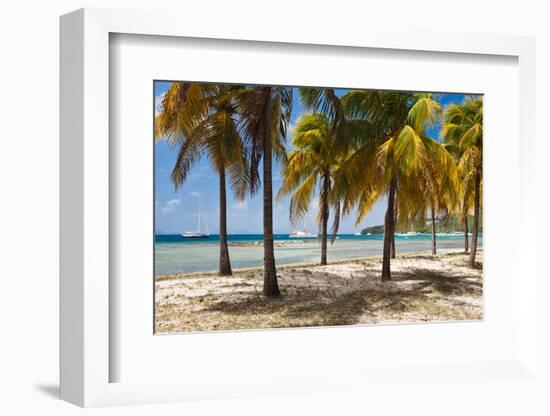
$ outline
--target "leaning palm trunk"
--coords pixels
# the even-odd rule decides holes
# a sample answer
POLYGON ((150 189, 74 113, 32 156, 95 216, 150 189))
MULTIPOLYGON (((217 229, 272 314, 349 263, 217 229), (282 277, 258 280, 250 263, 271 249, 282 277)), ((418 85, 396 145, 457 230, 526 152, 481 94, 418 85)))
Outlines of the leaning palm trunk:
POLYGON ((436 255, 436 230, 435 215, 435 211, 432 205, 431 212, 431 221, 432 225, 431 229, 432 235, 432 255, 436 255))
POLYGON ((391 240, 394 230, 395 225, 394 222, 395 218, 394 214, 396 185, 396 180, 394 177, 391 182, 388 197, 388 204, 385 216, 384 236, 383 251, 382 273, 381 277, 382 281, 386 281, 391 280, 390 260, 391 254, 391 240))
POLYGON ((469 249, 469 229, 468 218, 467 213, 464 218, 464 247, 465 253, 468 253, 469 249))
MULTIPOLYGON (((394 204, 394 224, 393 231, 391 237, 391 256, 390 254, 391 259, 395 259, 396 258, 395 237, 395 227, 396 229, 398 210, 397 205, 397 194, 395 199, 394 204)), ((397 192, 396 190, 396 194, 398 193, 397 192)))
POLYGON ((220 199, 220 229, 219 233, 220 241, 220 251, 219 274, 221 276, 225 276, 232 275, 228 246, 227 239, 227 225, 226 190, 225 169, 221 168, 219 173, 220 199))
POLYGON ((263 220, 264 242, 264 278, 263 293, 265 296, 272 297, 280 295, 277 279, 275 263, 273 237, 273 213, 272 178, 272 139, 271 135, 272 131, 272 114, 270 104, 266 102, 263 115, 264 119, 263 152, 263 220))
POLYGON ((320 264, 322 265, 326 265, 327 263, 327 232, 328 214, 328 210, 327 208, 327 212, 323 213, 322 224, 322 231, 321 252, 321 260, 320 264))
POLYGON ((479 222, 480 206, 480 190, 481 174, 478 169, 475 175, 475 179, 474 202, 474 216, 472 232, 471 250, 470 253, 469 263, 471 267, 475 267, 476 261, 475 263, 476 256, 478 237, 479 222))
POLYGON ((328 228, 329 210, 328 203, 329 183, 329 179, 326 174, 323 180, 323 193, 321 203, 322 204, 321 211, 321 222, 322 220, 321 229, 321 265, 327 265, 327 240, 328 228))

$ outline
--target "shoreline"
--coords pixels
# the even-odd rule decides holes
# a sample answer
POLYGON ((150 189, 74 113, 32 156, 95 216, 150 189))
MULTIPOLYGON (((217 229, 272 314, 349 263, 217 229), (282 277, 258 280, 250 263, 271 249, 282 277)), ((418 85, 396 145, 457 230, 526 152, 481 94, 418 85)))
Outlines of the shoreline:
MULTIPOLYGON (((219 244, 204 244, 182 243, 168 244, 160 243, 155 246, 154 272, 156 276, 185 274, 209 272, 216 272, 219 267, 219 244)), ((321 247, 317 240, 304 242, 300 241, 292 241, 275 244, 275 256, 277 266, 283 266, 302 263, 315 264, 320 261, 321 247)), ((381 256, 383 249, 383 241, 367 239, 340 239, 328 247, 328 258, 330 262, 348 259, 361 259, 373 256, 381 256)), ((263 244, 230 244, 229 248, 232 270, 263 267, 263 244)), ((396 240, 396 248, 399 255, 406 253, 414 253, 422 251, 431 250, 431 240, 425 239, 403 239, 396 240)), ((450 250, 464 250, 464 240, 456 237, 438 240, 438 253, 444 253, 450 250)), ((482 239, 478 244, 482 248, 482 239)))
MULTIPOLYGON (((160 281, 180 279, 193 278, 204 276, 212 277, 213 276, 218 276, 218 270, 211 270, 207 271, 199 271, 176 273, 162 274, 154 277, 156 282, 160 281)), ((326 266, 350 263, 358 263, 368 261, 379 260, 380 264, 382 261, 382 255, 363 256, 362 257, 339 259, 328 261, 326 266)), ((301 262, 276 265, 276 271, 282 271, 290 268, 324 266, 320 266, 319 261, 301 262)), ((419 251, 408 252, 396 255, 396 259, 426 255, 433 257, 430 250, 417 250, 419 251)), ((232 269, 233 275, 240 273, 246 273, 263 271, 263 266, 243 268, 236 268, 232 269)), ((451 254, 462 254, 465 252, 460 249, 450 249, 446 250, 441 250, 434 258, 451 254)), ((482 256, 482 249, 478 249, 478 253, 482 256)), ((224 276, 230 278, 233 276, 224 276)))

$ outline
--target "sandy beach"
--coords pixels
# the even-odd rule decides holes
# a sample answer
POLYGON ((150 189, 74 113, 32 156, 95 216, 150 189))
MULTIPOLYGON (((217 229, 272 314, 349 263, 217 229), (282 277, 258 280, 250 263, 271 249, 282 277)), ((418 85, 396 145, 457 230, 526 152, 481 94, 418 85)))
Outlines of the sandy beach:
POLYGON ((232 277, 220 277, 213 273, 168 274, 157 276, 155 313, 156 333, 190 332, 201 331, 321 326, 404 323, 471 320, 482 320, 482 268, 483 252, 478 252, 478 268, 468 268, 466 254, 455 252, 432 256, 426 252, 402 254, 392 261, 392 282, 380 282, 381 256, 335 261, 325 266, 308 263, 278 266, 278 277, 282 296, 273 300, 262 296, 263 273, 261 268, 235 270, 232 277))

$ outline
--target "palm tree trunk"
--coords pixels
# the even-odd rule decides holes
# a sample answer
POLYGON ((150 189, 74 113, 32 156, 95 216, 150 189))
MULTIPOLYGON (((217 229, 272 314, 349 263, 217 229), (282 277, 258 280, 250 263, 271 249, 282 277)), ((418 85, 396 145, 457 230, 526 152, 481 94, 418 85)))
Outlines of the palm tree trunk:
POLYGON ((433 206, 432 204, 431 211, 431 217, 432 225, 431 229, 432 233, 432 255, 436 255, 436 230, 435 215, 435 211, 433 206))
POLYGON ((477 248, 478 234, 479 223, 480 203, 480 192, 481 172, 478 170, 476 173, 475 177, 474 204, 474 216, 472 234, 471 249, 470 254, 469 263, 471 267, 475 267, 475 261, 477 248))
POLYGON ((467 213, 464 218, 464 249, 465 253, 468 253, 469 249, 469 231, 468 218, 467 213))
POLYGON ((219 182, 220 190, 219 188, 220 206, 220 225, 219 229, 220 245, 220 251, 219 274, 221 276, 225 276, 232 275, 228 246, 227 239, 227 230, 226 185, 225 169, 221 167, 219 174, 219 182))
MULTIPOLYGON (((391 259, 395 259, 396 258, 395 239, 395 230, 397 222, 397 213, 398 215, 397 208, 397 195, 396 195, 395 199, 394 208, 394 224, 393 231, 391 237, 391 246, 390 255, 391 259)), ((396 193, 397 194, 397 190, 396 193)))
POLYGON ((391 237, 394 231, 394 211, 395 205, 394 205, 396 186, 396 178, 394 177, 391 182, 388 197, 388 204, 385 216, 384 235, 383 254, 382 273, 381 277, 382 281, 386 281, 391 280, 390 260, 391 254, 391 237))
POLYGON ((325 174, 323 181, 322 210, 322 222, 321 239, 321 265, 327 265, 327 241, 329 212, 328 203, 329 179, 325 174))
MULTIPOLYGON (((280 292, 277 279, 275 263, 273 237, 273 207, 272 184, 272 115, 269 97, 266 101, 263 116, 264 127, 263 142, 263 220, 264 242, 264 276, 263 295, 270 297, 280 296, 280 292)), ((270 87, 267 87, 266 95, 270 97, 270 87)))

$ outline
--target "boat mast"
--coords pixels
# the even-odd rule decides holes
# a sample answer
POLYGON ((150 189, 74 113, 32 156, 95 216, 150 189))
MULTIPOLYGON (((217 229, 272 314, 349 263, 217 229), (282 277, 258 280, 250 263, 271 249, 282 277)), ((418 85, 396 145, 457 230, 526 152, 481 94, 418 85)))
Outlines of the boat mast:
POLYGON ((200 229, 201 213, 201 202, 199 198, 198 200, 198 224, 197 233, 200 233, 200 229))

